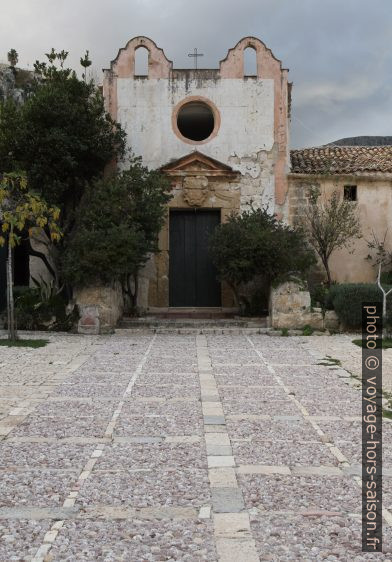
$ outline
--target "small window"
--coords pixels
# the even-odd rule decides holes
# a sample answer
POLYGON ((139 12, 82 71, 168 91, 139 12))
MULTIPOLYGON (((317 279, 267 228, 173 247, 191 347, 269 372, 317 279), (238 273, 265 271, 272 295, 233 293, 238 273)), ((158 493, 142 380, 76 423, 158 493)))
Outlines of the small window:
POLYGON ((244 51, 243 58, 244 56, 244 76, 248 76, 257 77, 257 55, 256 50, 252 47, 247 47, 244 51))
POLYGON ((355 185, 347 185, 345 186, 344 187, 344 199, 348 201, 357 201, 357 186, 355 185))
POLYGON ((138 47, 135 52, 135 67, 134 76, 148 76, 148 62, 149 52, 147 48, 143 47, 138 47))
POLYGON ((187 139, 195 141, 202 141, 208 138, 212 133, 214 129, 214 115, 212 109, 205 102, 190 102, 183 105, 180 109, 177 116, 177 125, 180 132, 187 139))

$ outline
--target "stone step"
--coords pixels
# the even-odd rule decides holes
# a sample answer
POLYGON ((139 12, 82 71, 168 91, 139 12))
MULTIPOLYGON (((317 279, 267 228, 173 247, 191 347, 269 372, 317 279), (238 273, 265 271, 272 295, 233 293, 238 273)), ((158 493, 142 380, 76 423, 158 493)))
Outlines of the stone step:
POLYGON ((166 334, 174 334, 193 335, 197 334, 214 335, 220 335, 224 334, 233 335, 251 335, 258 334, 273 335, 274 331, 270 328, 264 327, 242 327, 238 326, 234 327, 207 327, 203 326, 197 327, 162 326, 141 326, 129 328, 121 326, 116 329, 116 333, 121 334, 149 333, 166 334))
POLYGON ((257 318, 243 318, 219 319, 215 318, 211 319, 205 318, 159 318, 150 316, 148 317, 139 318, 123 317, 119 326, 120 328, 135 329, 172 329, 176 330, 185 328, 198 329, 263 329, 267 327, 267 317, 257 318))

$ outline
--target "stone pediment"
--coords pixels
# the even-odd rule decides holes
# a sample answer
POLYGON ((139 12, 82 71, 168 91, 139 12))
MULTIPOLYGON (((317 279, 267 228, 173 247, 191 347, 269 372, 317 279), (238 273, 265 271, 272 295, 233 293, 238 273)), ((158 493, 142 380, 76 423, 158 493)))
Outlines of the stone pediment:
POLYGON ((235 171, 229 166, 221 162, 203 154, 197 151, 193 152, 167 164, 162 167, 160 170, 170 176, 189 176, 200 175, 208 177, 211 176, 229 176, 236 177, 240 172, 235 171))

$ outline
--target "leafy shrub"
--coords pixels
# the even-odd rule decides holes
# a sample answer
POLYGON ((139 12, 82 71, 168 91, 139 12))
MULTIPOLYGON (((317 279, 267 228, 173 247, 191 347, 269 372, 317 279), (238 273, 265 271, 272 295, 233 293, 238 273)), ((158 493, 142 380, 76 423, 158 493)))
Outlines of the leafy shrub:
POLYGON ((78 319, 78 312, 74 309, 71 313, 67 312, 66 304, 65 300, 59 291, 55 289, 51 283, 43 283, 37 287, 24 289, 15 301, 15 310, 17 326, 19 329, 34 330, 46 330, 48 329, 62 331, 66 331, 70 330, 78 319))
MULTIPOLYGON (((382 302, 383 298, 381 291, 376 284, 355 283, 343 284, 331 286, 328 297, 339 319, 346 327, 357 328, 361 326, 362 318, 362 302, 382 302)), ((392 303, 391 299, 387 299, 387 313, 389 318, 392 318, 392 303)), ((387 291, 390 287, 384 287, 387 291)))
POLYGON ((335 286, 333 283, 329 288, 327 284, 322 283, 316 285, 310 286, 310 290, 311 300, 312 307, 321 307, 323 311, 328 310, 333 310, 333 304, 331 300, 331 288, 335 286))
POLYGON ((114 281, 120 281, 130 292, 129 277, 136 278, 139 270, 147 261, 151 253, 158 253, 158 236, 167 215, 167 204, 171 197, 170 184, 165 176, 156 171, 150 171, 142 165, 140 159, 135 158, 128 169, 114 176, 98 181, 94 184, 87 186, 77 211, 75 225, 63 258, 63 273, 65 280, 73 286, 82 287, 99 283, 108 284, 114 281))
POLYGON ((266 208, 258 209, 251 209, 240 214, 231 214, 227 222, 218 226, 210 238, 210 252, 213 262, 217 269, 220 280, 227 282, 233 292, 237 305, 240 301, 239 290, 240 286, 250 282, 258 276, 262 277, 267 286, 282 275, 295 272, 304 273, 315 263, 314 253, 309 249, 302 231, 288 226, 281 222, 274 216, 270 214, 266 208))
POLYGON ((303 335, 306 336, 310 336, 312 335, 314 331, 312 327, 309 325, 305 325, 303 329, 303 335))

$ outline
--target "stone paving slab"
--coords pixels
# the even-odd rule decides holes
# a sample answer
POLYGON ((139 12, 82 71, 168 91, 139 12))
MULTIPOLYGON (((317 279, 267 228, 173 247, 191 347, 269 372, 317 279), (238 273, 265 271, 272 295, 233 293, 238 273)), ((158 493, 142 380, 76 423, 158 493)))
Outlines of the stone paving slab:
MULTIPOLYGON (((328 337, 322 336, 309 340, 302 338, 302 345, 320 357, 327 358, 332 358, 340 362, 343 368, 360 379, 361 378, 362 368, 362 352, 361 348, 353 344, 352 340, 361 338, 360 334, 345 334, 343 335, 336 335, 328 337)), ((387 349, 383 351, 383 386, 387 392, 392 392, 392 349, 387 349)))
MULTIPOLYGON (((0 560, 68 561, 197 561, 242 562, 300 560, 390 560, 392 515, 384 520, 385 555, 366 558, 360 551, 360 489, 355 479, 360 473, 360 391, 345 383, 352 381, 342 369, 317 364, 322 353, 311 349, 326 338, 282 337, 255 335, 148 334, 121 332, 113 336, 84 336, 44 334, 52 342, 43 349, 5 349, 0 358, 0 529, 0 560)), ((384 424, 384 507, 392 508, 392 425, 384 424)), ((344 335, 332 338, 340 352, 350 344, 344 335)))

